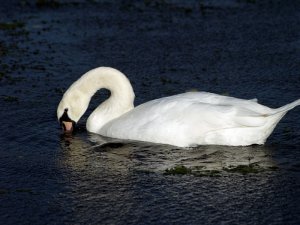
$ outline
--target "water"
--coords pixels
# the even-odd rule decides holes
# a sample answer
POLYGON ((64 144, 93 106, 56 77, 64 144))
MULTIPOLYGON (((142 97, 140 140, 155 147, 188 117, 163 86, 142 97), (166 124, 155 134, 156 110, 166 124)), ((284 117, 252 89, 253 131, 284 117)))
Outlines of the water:
POLYGON ((128 1, 64 1, 58 5, 44 5, 38 8, 34 1, 4 1, 0 8, 0 22, 10 23, 10 28, 0 25, 0 110, 1 123, 0 148, 0 224, 74 224, 300 224, 300 154, 299 107, 289 112, 277 127, 264 146, 237 147, 203 146, 187 149, 149 143, 122 141, 88 133, 83 126, 87 116, 109 93, 102 91, 95 96, 87 113, 79 124, 80 130, 72 137, 63 137, 56 119, 56 107, 65 89, 83 73, 96 66, 112 66, 124 72, 132 82, 136 95, 136 105, 148 100, 195 89, 245 98, 258 98, 260 102, 272 107, 278 107, 299 98, 300 76, 299 55, 300 5, 295 1, 191 1, 184 3, 177 1, 132 2, 128 1), (193 172, 185 175, 167 175, 166 171, 177 166, 184 166, 193 172), (242 168, 251 168, 246 173, 242 168))

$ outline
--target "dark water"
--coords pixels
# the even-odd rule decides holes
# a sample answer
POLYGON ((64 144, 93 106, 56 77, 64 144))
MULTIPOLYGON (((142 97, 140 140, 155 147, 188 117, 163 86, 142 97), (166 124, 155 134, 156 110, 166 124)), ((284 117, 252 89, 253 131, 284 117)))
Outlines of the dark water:
POLYGON ((123 142, 87 133, 83 126, 88 113, 108 95, 103 91, 93 98, 93 102, 80 124, 81 129, 72 137, 62 137, 56 118, 56 107, 65 89, 83 73, 96 66, 112 66, 124 72, 132 82, 136 95, 136 104, 152 99, 195 89, 245 98, 258 98, 260 102, 272 107, 278 107, 299 98, 300 78, 300 5, 298 1, 229 0, 225 1, 41 1, 1 1, 0 12, 0 117, 0 224, 300 224, 300 107, 287 114, 270 137, 265 146, 238 147, 204 146, 188 149, 182 149, 170 146, 136 142, 123 142), (186 175, 167 175, 165 170, 184 165, 193 172, 186 175), (244 167, 252 169, 245 172, 244 167))

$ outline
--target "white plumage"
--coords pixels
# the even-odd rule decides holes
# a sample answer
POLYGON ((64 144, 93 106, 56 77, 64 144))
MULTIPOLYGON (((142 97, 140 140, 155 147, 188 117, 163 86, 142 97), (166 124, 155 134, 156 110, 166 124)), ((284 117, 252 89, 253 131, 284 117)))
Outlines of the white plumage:
POLYGON ((264 144, 266 140, 282 117, 291 109, 300 104, 300 99, 283 107, 276 109, 272 109, 257 103, 257 99, 247 100, 240 99, 204 92, 190 92, 149 101, 134 108, 133 104, 134 98, 134 94, 129 81, 122 73, 117 70, 106 67, 100 67, 86 73, 67 90, 58 106, 57 113, 58 118, 61 118, 65 109, 68 108, 68 115, 73 121, 77 122, 86 110, 90 100, 96 91, 102 88, 110 89, 111 93, 110 98, 103 102, 89 117, 87 121, 87 131, 114 138, 135 140, 168 144, 183 147, 202 145, 220 145, 243 146, 254 144, 264 144))

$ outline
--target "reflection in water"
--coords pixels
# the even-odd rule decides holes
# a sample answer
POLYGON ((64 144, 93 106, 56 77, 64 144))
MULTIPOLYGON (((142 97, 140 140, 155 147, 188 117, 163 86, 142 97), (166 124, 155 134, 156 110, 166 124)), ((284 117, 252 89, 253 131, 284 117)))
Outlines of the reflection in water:
POLYGON ((223 221, 231 225, 233 214, 237 221, 253 218, 257 218, 257 223, 268 224, 273 218, 280 221, 284 221, 287 215, 284 204, 291 197, 287 195, 289 186, 278 177, 276 172, 271 172, 246 175, 229 173, 222 169, 234 166, 254 164, 266 169, 275 166, 271 156, 273 150, 263 146, 244 147, 202 146, 189 149, 141 142, 123 141, 107 138, 83 132, 71 137, 64 137, 61 142, 62 154, 62 167, 65 177, 70 189, 73 217, 74 222, 86 224, 159 224, 199 224, 199 218, 207 218, 207 215, 212 215, 211 221, 223 221), (221 175, 217 177, 203 176, 170 176, 164 175, 165 169, 173 167, 177 165, 183 165, 194 170, 221 170, 221 175), (261 211, 274 216, 267 219, 261 211), (282 194, 278 197, 278 189, 282 194))
POLYGON ((63 149, 68 149, 66 159, 69 165, 73 169, 77 169, 88 163, 106 170, 111 170, 118 173, 126 174, 129 170, 133 171, 156 172, 163 172, 167 169, 180 165, 196 170, 211 171, 219 171, 230 168, 234 168, 240 166, 247 166, 254 165, 262 169, 275 168, 276 164, 272 159, 272 150, 265 146, 234 147, 226 146, 200 146, 196 148, 180 148, 172 146, 155 144, 143 142, 129 141, 124 141, 116 139, 108 138, 95 134, 89 134, 88 138, 78 136, 70 137, 65 137, 62 143, 63 149))

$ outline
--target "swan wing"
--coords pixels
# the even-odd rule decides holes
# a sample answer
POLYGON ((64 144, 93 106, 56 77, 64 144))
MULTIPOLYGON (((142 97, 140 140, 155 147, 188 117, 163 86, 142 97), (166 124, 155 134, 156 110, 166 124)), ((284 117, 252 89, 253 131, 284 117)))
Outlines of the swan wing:
POLYGON ((107 136, 125 139, 130 139, 153 142, 174 144, 180 146, 186 146, 190 143, 199 143, 199 139, 204 138, 207 133, 213 132, 218 130, 242 127, 262 126, 265 122, 263 114, 255 111, 268 111, 255 102, 250 100, 244 100, 203 92, 196 93, 192 92, 154 100, 143 104, 104 125, 98 133, 107 136), (256 110, 249 110, 255 108, 256 110))

